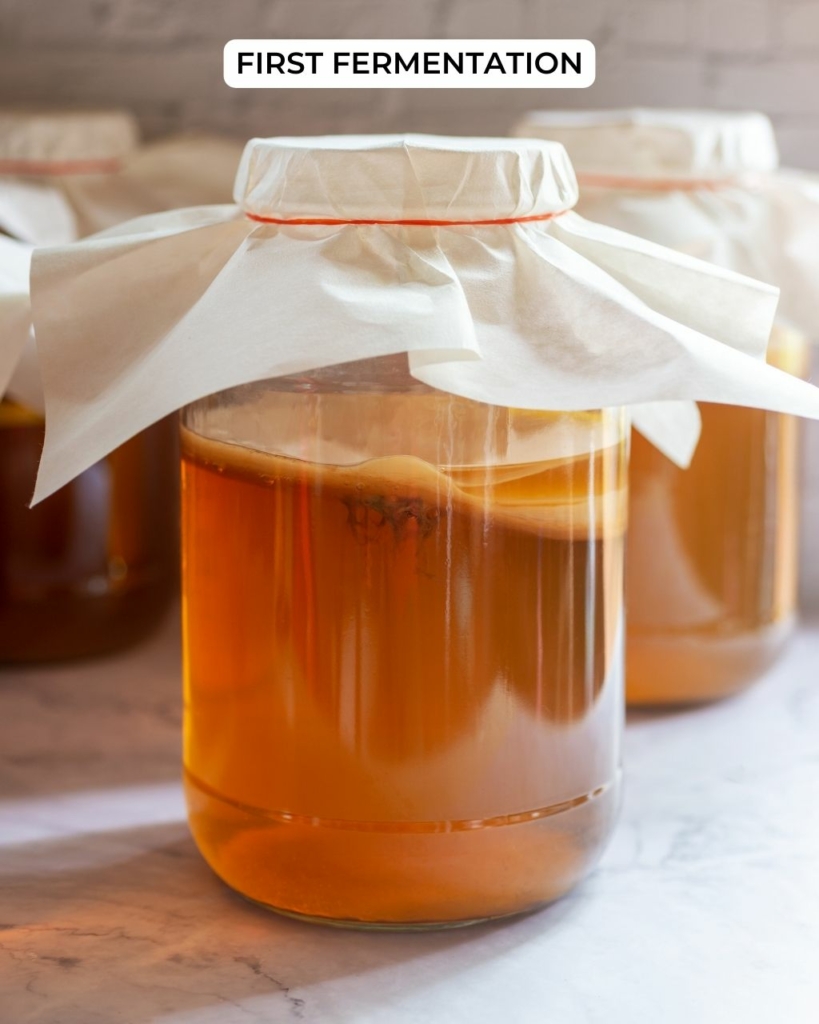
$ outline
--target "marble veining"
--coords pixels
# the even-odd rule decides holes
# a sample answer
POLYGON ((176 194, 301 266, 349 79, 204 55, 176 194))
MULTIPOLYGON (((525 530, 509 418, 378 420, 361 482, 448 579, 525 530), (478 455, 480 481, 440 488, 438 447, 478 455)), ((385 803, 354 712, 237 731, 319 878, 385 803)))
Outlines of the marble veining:
POLYGON ((5 671, 0 676, 0 1024, 243 1024, 302 1021, 320 1024, 655 1024, 814 1024, 819 1018, 819 625, 804 625, 785 660, 752 690, 731 702, 674 714, 631 715, 627 732, 626 796, 620 825, 598 871, 576 892, 545 911, 504 924, 431 934, 375 934, 335 931, 286 920, 249 905, 226 889, 201 861, 187 833, 179 779, 179 651, 176 621, 154 641, 128 656, 56 670, 5 671))

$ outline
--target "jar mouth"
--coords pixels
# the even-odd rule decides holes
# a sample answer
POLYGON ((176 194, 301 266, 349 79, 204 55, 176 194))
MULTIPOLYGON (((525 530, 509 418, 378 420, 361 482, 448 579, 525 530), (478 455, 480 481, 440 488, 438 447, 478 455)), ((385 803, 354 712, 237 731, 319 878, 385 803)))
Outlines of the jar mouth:
POLYGON ((485 139, 414 135, 252 139, 245 148, 234 186, 234 201, 253 219, 275 223, 290 222, 448 224, 510 223, 531 219, 545 219, 573 208, 579 195, 571 163, 561 143, 532 139, 485 139))
POLYGON ((657 188, 661 182, 669 188, 718 187, 775 171, 780 160, 771 121, 763 114, 755 112, 726 112, 703 110, 632 109, 578 112, 568 111, 538 111, 525 116, 514 129, 515 134, 551 139, 564 144, 575 166, 581 186, 592 184, 591 178, 634 183, 632 187, 657 188))
POLYGON ((0 175, 35 177, 106 174, 115 173, 121 168, 123 160, 136 150, 140 138, 135 118, 123 111, 74 111, 0 110, 0 175))

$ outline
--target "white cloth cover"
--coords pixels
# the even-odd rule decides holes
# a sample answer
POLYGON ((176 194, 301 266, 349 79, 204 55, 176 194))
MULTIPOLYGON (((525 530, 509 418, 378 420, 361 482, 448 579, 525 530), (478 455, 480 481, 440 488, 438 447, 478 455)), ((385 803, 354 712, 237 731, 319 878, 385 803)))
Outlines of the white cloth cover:
MULTIPOLYGON (((778 170, 779 157, 771 122, 760 113, 632 109, 582 112, 535 112, 521 119, 513 135, 555 140, 566 147, 582 185, 577 211, 589 218, 781 287, 780 316, 809 337, 819 337, 819 179, 778 170)), ((698 414, 691 407, 666 407, 658 421, 655 410, 633 410, 634 425, 679 465, 688 465, 699 435, 698 414), (664 443, 673 436, 675 445, 664 443)))
POLYGON ((31 244, 60 244, 116 223, 118 218, 101 220, 84 209, 83 188, 78 190, 76 203, 64 193, 76 182, 89 184, 101 179, 117 179, 126 159, 137 150, 139 138, 136 122, 129 114, 119 111, 92 111, 84 112, 0 110, 0 231, 31 244))
MULTIPOLYGON (((122 162, 117 173, 64 176, 56 183, 75 216, 78 237, 84 237, 147 213, 228 201, 242 151, 241 144, 229 139, 194 134, 177 136, 144 145, 122 162)), ((44 244, 63 244, 46 239, 44 244)))
POLYGON ((778 152, 771 123, 763 114, 638 109, 576 113, 546 111, 526 116, 514 129, 515 136, 555 140, 565 146, 577 172, 582 192, 577 208, 581 215, 775 285, 781 289, 779 315, 809 337, 819 337, 819 177, 778 170, 778 152))
POLYGON ((753 112, 727 114, 711 111, 636 108, 624 110, 530 112, 519 121, 513 132, 514 136, 547 139, 559 142, 566 148, 578 175, 597 175, 610 179, 638 179, 649 182, 700 182, 729 181, 745 174, 772 172, 778 167, 778 151, 772 126, 766 115, 753 112))
POLYGON ((0 274, 0 365, 14 371, 11 381, 0 373, 0 392, 28 405, 42 412, 43 399, 33 341, 22 348, 17 347, 20 308, 28 308, 28 271, 31 245, 64 244, 149 212, 228 200, 242 150, 237 142, 205 136, 179 136, 139 147, 136 121, 125 112, 33 112, 0 110, 0 233, 28 244, 23 246, 3 245, 0 274), (13 365, 14 353, 22 357, 16 371, 13 365))
POLYGON ((242 150, 236 141, 202 135, 183 135, 140 146, 136 120, 125 111, 41 112, 0 110, 0 232, 30 244, 62 244, 147 213, 183 206, 227 202, 242 150))
MULTIPOLYGON (((139 132, 135 119, 125 111, 71 111, 18 109, 0 109, 0 165, 16 161, 23 165, 70 164, 117 161, 127 156, 136 149, 139 142, 139 132)), ((17 169, 19 173, 25 173, 25 167, 17 169)))
POLYGON ((47 434, 35 499, 42 499, 147 425, 188 403, 231 386, 366 357, 406 352, 415 377, 437 388, 487 403, 538 409, 576 410, 672 399, 699 399, 760 406, 819 417, 819 391, 745 353, 763 351, 776 307, 776 289, 581 218, 570 210, 578 196, 571 166, 561 145, 519 140, 388 136, 252 140, 246 148, 236 181, 235 206, 209 207, 148 216, 71 246, 38 250, 32 268, 33 313, 46 394, 47 434))
POLYGON ((0 347, 0 395, 4 394, 31 334, 31 319, 28 286, 31 246, 0 236, 0 323, 2 331, 2 343, 0 347))

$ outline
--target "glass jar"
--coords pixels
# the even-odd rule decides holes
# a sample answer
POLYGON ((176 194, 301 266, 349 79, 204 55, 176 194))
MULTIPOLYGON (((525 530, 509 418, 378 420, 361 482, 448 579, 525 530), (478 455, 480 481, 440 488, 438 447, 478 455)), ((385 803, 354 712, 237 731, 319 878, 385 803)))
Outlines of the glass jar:
MULTIPOLYGON (((819 615, 819 531, 815 528, 819 518, 819 421, 809 421, 802 427, 802 458, 801 463, 802 503, 800 511, 799 564, 799 606, 806 618, 815 621, 819 615)), ((819 385, 819 360, 815 343, 819 338, 819 331, 812 340, 809 362, 809 380, 815 385, 819 385)))
POLYGON ((32 662, 60 660, 101 654, 125 647, 143 638, 158 623, 167 608, 177 576, 176 422, 166 419, 132 439, 42 503, 29 509, 44 433, 42 417, 8 400, 0 403, 0 662, 32 662))
MULTIPOLYGON (((628 702, 636 704, 690 703, 724 697, 747 686, 775 661, 794 626, 797 594, 799 421, 794 417, 755 409, 702 403, 702 435, 689 470, 679 469, 635 432, 630 467, 630 520, 626 562, 628 621, 626 653, 628 702)), ((777 326, 771 337, 768 360, 777 367, 802 377, 806 373, 808 346, 802 334, 777 326)))
MULTIPOLYGON (((677 704, 721 698, 746 687, 776 660, 792 631, 795 617, 798 547, 798 424, 793 418, 742 407, 701 404, 702 435, 690 469, 680 470, 635 434, 630 471, 631 520, 627 550, 627 698, 637 704, 677 704)), ((798 330, 776 327, 769 346, 769 362, 798 376, 806 376, 806 340, 816 325, 819 264, 819 191, 809 175, 782 170, 772 123, 763 113, 657 109, 546 112, 526 116, 515 132, 565 143, 581 184, 577 212, 582 216, 781 288, 780 315, 798 330)), ((736 330, 744 331, 756 319, 743 306, 727 304, 717 337, 734 347, 736 330)), ((739 344, 740 350, 760 353, 761 331, 751 345, 739 344)))
POLYGON ((224 881, 253 901, 292 915, 370 927, 452 925, 526 911, 566 893, 594 864, 611 830, 618 801, 622 692, 622 557, 626 502, 626 435, 621 412, 547 413, 483 405, 428 388, 408 376, 405 355, 342 365, 313 373, 233 388, 184 409, 182 431, 183 608, 185 683, 185 782, 192 830, 201 852, 224 881))

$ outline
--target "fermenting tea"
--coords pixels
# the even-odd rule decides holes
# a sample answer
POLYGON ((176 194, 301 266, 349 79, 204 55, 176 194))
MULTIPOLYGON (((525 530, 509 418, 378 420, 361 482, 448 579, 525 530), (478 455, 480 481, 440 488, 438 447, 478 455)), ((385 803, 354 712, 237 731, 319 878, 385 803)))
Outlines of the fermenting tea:
POLYGON ((43 443, 44 425, 41 417, 8 401, 0 403, 0 661, 49 661, 97 654, 127 646, 145 636, 165 612, 175 578, 177 486, 174 468, 175 423, 165 420, 134 438, 39 505, 29 508, 37 460, 43 443))
MULTIPOLYGON (((626 590, 628 607, 627 682, 628 701, 635 703, 690 702, 724 696, 747 684, 774 661, 794 624, 797 586, 799 424, 795 417, 753 409, 702 403, 702 436, 689 470, 678 469, 638 434, 633 438, 630 472, 630 531, 636 540, 627 546, 626 590)), ((776 328, 768 360, 780 368, 801 376, 805 369, 807 346, 801 335, 776 328)))
MULTIPOLYGON (((424 923, 435 905, 442 921, 499 916, 552 899, 570 887, 597 855, 615 809, 618 767, 616 723, 621 692, 621 584, 625 481, 623 441, 610 421, 606 448, 525 463, 445 466, 410 454, 370 458, 346 465, 310 461, 219 441, 188 429, 183 432, 183 568, 186 663, 185 765, 193 831, 208 860, 225 880, 260 902, 305 915, 380 923, 424 923)), ((452 431, 465 431, 463 412, 491 452, 497 439, 538 416, 478 406, 443 395, 414 396, 304 395, 271 392, 264 403, 266 421, 312 423, 327 442, 303 434, 307 447, 339 455, 351 433, 363 438, 374 398, 381 404, 369 436, 385 431, 379 449, 407 443, 407 451, 451 448, 452 431)), ((542 434, 568 420, 578 437, 600 436, 605 414, 541 415, 542 434)))

